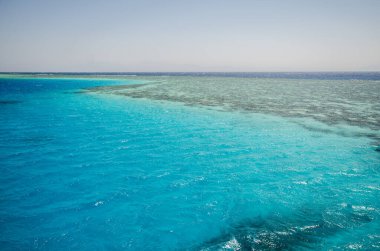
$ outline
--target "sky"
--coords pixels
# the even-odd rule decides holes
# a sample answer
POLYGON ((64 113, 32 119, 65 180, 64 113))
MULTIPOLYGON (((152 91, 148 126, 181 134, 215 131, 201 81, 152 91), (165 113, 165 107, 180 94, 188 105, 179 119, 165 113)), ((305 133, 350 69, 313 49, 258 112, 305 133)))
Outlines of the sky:
POLYGON ((0 0, 0 71, 81 72, 190 71, 250 71, 254 72, 277 71, 380 71, 380 0, 185 0, 23 0, 0 0))

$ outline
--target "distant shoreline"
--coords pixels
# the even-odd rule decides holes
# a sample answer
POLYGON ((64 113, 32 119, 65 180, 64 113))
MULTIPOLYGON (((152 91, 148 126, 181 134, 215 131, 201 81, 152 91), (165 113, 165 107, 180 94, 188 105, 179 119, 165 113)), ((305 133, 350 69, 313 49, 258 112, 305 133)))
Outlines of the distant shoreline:
POLYGON ((120 79, 120 78, 143 77, 178 77, 182 76, 199 77, 221 77, 244 78, 274 78, 297 79, 320 79, 343 80, 357 79, 360 80, 380 80, 380 71, 370 71, 362 72, 357 71, 353 72, 0 72, 0 77, 24 77, 55 78, 59 77, 72 78, 102 78, 106 79, 115 78, 120 79))

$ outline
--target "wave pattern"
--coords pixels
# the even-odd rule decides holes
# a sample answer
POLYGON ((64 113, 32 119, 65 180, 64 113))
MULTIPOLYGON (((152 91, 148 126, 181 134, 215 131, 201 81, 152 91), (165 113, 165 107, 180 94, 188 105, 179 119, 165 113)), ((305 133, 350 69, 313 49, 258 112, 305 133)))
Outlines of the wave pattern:
MULTIPOLYGON (((103 249, 126 250, 253 250, 352 249, 375 250, 380 248, 380 216, 379 155, 366 137, 351 137, 352 128, 340 127, 342 134, 329 132, 324 124, 300 119, 295 123, 282 117, 256 113, 222 112, 200 108, 197 103, 190 107, 174 102, 153 101, 160 86, 171 96, 179 97, 178 90, 194 82, 194 87, 186 87, 182 101, 187 101, 192 89, 195 101, 202 85, 197 78, 182 78, 183 84, 163 79, 158 84, 132 85, 141 82, 121 80, 41 79, 0 79, 0 100, 7 101, 0 109, 0 244, 1 250, 92 250, 103 249), (131 96, 147 97, 143 99, 126 98, 113 93, 131 96), (79 91, 91 87, 91 92, 79 91), (318 129, 310 130, 305 125, 318 129)), ((219 102, 219 93, 214 97, 200 93, 206 102, 219 102)), ((230 87, 220 85, 221 90, 238 88, 233 81, 244 81, 229 79, 230 87)), ((242 97, 248 97, 247 89, 242 89, 242 97)), ((368 88, 376 91, 371 82, 368 88)), ((368 127, 373 127, 369 118, 368 127)), ((216 88, 209 84, 205 88, 216 88)))

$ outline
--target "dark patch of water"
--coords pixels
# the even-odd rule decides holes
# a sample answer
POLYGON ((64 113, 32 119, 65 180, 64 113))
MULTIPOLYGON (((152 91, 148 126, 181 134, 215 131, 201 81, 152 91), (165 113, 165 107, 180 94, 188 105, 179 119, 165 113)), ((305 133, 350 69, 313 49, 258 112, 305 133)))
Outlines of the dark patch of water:
POLYGON ((350 205, 346 205, 340 208, 328 209, 318 212, 311 209, 302 209, 290 216, 284 216, 280 214, 275 214, 265 218, 259 217, 252 219, 247 219, 223 231, 221 235, 209 240, 194 249, 200 250, 289 250, 324 248, 324 239, 340 233, 350 229, 359 227, 372 221, 374 216, 366 211, 358 209, 350 205))
POLYGON ((0 100, 0 105, 9 105, 22 103, 22 101, 16 100, 0 100))

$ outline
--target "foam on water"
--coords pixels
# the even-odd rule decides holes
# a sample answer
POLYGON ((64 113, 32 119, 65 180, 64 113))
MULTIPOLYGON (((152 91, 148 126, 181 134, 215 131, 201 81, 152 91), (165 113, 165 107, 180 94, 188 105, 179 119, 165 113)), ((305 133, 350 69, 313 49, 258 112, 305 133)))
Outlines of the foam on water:
MULTIPOLYGON (((142 82, 120 80, 32 79, 0 79, 0 100, 20 100, 0 107, 0 161, 1 165, 0 188, 0 244, 2 250, 27 249, 64 250, 68 249, 193 250, 306 249, 375 249, 380 247, 379 155, 371 144, 372 138, 364 137, 352 132, 363 130, 376 131, 369 120, 362 126, 329 125, 307 118, 290 119, 263 113, 242 113, 208 110, 196 105, 188 107, 176 102, 158 101, 150 93, 156 93, 158 86, 144 85, 144 96, 137 86, 122 87, 142 82), (115 88, 98 88, 91 92, 80 92, 81 88, 110 85, 119 86, 115 88), (113 92, 134 92, 144 99, 128 98, 113 92), (311 130, 304 125, 315 127, 322 130, 311 130)), ((185 87, 173 87, 176 95, 185 87)), ((377 106, 379 100, 372 100, 373 106, 377 106)), ((187 85, 195 79, 187 77, 187 85)), ((168 90, 169 82, 161 85, 168 90)))

